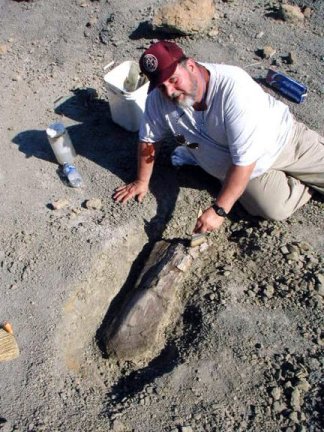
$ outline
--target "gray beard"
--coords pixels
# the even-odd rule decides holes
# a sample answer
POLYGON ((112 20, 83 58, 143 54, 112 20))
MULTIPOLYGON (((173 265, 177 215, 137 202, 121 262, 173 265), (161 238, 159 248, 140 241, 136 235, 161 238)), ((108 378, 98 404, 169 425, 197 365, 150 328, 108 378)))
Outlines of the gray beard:
POLYGON ((181 107, 184 108, 191 108, 195 103, 195 101, 193 97, 191 96, 187 96, 182 100, 175 100, 176 104, 181 107))

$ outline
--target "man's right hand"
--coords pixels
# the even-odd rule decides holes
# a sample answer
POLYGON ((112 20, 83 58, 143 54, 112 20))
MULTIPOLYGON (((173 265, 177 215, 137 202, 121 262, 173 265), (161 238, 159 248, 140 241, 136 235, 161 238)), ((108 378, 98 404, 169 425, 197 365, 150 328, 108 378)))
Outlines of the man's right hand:
POLYGON ((117 202, 126 203, 129 199, 133 198, 137 198, 138 202, 142 202, 145 196, 148 191, 148 183, 145 182, 140 180, 137 180, 129 184, 118 187, 115 191, 113 195, 113 199, 117 202))

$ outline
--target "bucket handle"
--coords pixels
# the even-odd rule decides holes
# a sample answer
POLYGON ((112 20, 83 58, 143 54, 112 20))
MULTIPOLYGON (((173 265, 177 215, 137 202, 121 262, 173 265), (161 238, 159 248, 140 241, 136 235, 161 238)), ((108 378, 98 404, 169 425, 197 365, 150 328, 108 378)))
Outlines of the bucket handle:
POLYGON ((104 69, 105 72, 108 68, 109 70, 115 63, 115 62, 113 59, 111 62, 104 66, 103 70, 104 69))

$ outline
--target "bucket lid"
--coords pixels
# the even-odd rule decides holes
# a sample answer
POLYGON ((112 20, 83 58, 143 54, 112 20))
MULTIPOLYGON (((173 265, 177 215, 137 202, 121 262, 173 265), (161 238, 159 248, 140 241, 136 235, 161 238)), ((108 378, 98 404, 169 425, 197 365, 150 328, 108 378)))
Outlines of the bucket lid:
POLYGON ((47 135, 52 138, 54 138, 63 135, 65 131, 65 127, 63 123, 57 122, 52 124, 46 129, 46 131, 47 135))

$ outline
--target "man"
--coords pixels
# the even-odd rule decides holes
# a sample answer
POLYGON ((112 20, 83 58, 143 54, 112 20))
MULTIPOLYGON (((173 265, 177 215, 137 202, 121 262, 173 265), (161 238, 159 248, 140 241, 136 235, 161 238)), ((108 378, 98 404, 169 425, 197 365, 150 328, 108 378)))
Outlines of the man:
POLYGON ((324 140, 320 135, 294 120, 287 106, 266 93, 245 71, 237 67, 218 64, 198 63, 191 58, 187 58, 180 47, 173 42, 161 41, 154 44, 144 52, 140 59, 140 68, 150 81, 145 111, 139 133, 138 160, 138 173, 136 181, 115 189, 114 200, 123 203, 135 196, 141 202, 147 192, 155 158, 155 146, 171 131, 182 146, 176 149, 173 161, 190 160, 221 181, 223 186, 216 199, 197 220, 194 232, 209 232, 219 228, 238 199, 250 214, 274 220, 284 220, 311 198, 313 188, 324 194, 324 140))

